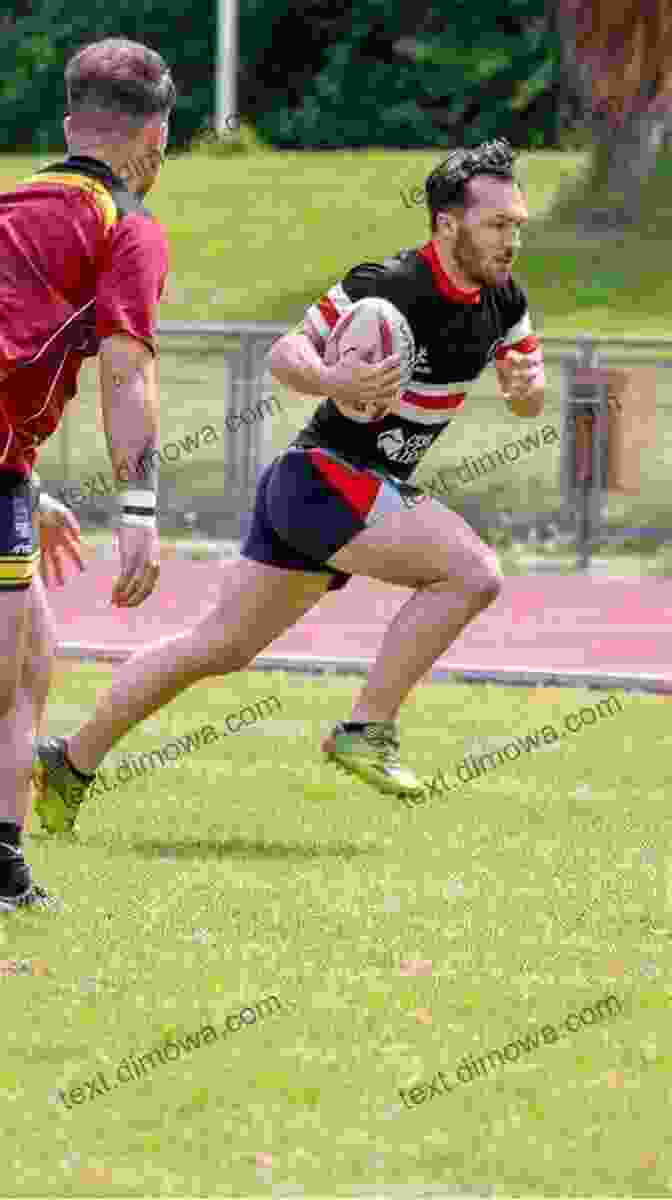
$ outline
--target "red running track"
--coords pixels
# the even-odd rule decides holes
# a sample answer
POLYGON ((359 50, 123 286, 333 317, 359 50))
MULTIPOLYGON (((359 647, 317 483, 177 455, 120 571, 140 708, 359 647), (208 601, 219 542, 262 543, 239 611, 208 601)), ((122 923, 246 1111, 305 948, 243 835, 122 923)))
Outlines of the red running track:
MULTIPOLYGON (((435 677, 464 672, 503 673, 502 682, 580 682, 575 673, 597 684, 617 686, 619 677, 647 690, 672 691, 672 582, 655 579, 615 579, 578 576, 542 575, 507 579, 499 599, 470 625, 454 647, 439 660, 435 677)), ((116 562, 92 557, 84 573, 50 594, 62 656, 101 657, 103 647, 116 659, 129 649, 184 630, 210 610, 231 567, 230 562, 194 561, 168 557, 163 559, 161 581, 157 592, 138 609, 122 610, 110 607, 111 586, 116 574, 116 562), (83 654, 82 644, 98 653, 83 654)), ((260 657, 308 657, 338 662, 374 659, 388 623, 409 595, 408 590, 355 577, 342 591, 325 596, 296 626, 279 637, 260 657)))

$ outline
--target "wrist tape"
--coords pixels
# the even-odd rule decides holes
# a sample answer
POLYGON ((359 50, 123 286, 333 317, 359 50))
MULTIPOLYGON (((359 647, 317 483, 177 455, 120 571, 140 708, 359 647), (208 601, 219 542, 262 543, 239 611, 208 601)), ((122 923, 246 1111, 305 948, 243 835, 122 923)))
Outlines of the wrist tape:
POLYGON ((125 488, 117 494, 121 510, 120 521, 122 525, 156 527, 156 494, 152 490, 136 488, 125 488))

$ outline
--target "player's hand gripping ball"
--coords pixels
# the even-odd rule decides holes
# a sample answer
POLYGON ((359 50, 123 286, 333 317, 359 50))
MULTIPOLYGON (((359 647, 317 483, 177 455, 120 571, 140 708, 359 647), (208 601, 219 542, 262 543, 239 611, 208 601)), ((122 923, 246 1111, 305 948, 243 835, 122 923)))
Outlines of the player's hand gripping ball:
POLYGON ((379 297, 368 297, 355 303, 339 319, 327 339, 323 361, 328 368, 329 395, 340 411, 355 421, 367 423, 381 419, 396 403, 411 379, 415 354, 414 337, 407 319, 392 303, 379 297))

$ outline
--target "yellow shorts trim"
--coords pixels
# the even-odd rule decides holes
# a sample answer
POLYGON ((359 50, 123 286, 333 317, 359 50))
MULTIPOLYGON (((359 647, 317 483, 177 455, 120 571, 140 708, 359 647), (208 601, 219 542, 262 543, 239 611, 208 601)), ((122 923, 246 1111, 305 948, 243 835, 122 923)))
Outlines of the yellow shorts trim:
POLYGON ((10 590, 30 586, 40 559, 40 551, 36 550, 29 555, 0 556, 0 591, 5 589, 10 590))

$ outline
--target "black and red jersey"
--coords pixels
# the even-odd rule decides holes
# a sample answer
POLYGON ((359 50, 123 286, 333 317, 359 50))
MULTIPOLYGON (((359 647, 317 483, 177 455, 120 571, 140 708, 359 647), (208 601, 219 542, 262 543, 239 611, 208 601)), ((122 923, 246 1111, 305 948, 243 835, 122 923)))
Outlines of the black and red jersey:
POLYGON ((380 296, 395 305, 407 318, 414 336, 416 350, 412 376, 396 411, 366 425, 344 416, 329 398, 320 403, 293 445, 330 449, 355 465, 374 467, 405 480, 464 403, 469 389, 488 364, 512 347, 541 363, 541 348, 532 331, 525 293, 511 277, 503 287, 481 287, 468 292, 456 287, 443 269, 432 241, 419 249, 405 250, 381 263, 364 263, 355 267, 306 312, 305 324, 322 348, 335 324, 354 302, 369 296, 380 296))
POLYGON ((82 360, 97 353, 101 340, 115 333, 126 333, 154 349, 157 308, 168 271, 168 242, 163 228, 104 162, 84 156, 70 156, 66 161, 47 167, 8 193, 0 194, 0 468, 28 475, 36 458, 36 447, 56 429, 66 403, 75 393, 82 360))

